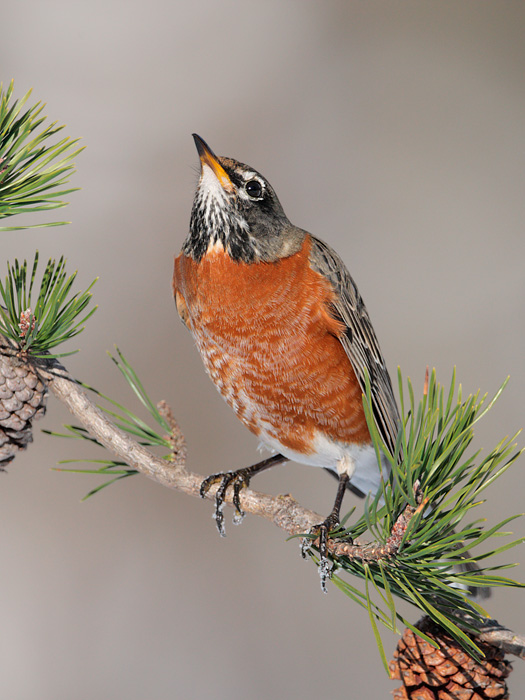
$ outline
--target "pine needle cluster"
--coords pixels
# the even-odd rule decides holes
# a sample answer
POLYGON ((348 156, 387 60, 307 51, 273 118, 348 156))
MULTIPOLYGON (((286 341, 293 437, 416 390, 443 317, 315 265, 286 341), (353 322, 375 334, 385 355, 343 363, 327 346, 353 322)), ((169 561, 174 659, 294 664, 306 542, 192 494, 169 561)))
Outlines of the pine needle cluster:
POLYGON ((49 354, 52 349, 77 335, 83 330, 85 321, 96 311, 96 306, 83 315, 91 301, 92 296, 90 292, 96 280, 83 292, 72 293, 76 272, 68 276, 66 270, 66 260, 62 257, 57 261, 50 259, 47 264, 37 294, 32 294, 38 266, 39 256, 37 251, 30 271, 26 260, 21 265, 17 259, 13 265, 7 264, 8 271, 4 281, 0 280, 0 333, 14 342, 21 352, 28 353, 33 357, 61 357, 72 354, 76 351, 53 355, 49 354))
MULTIPOLYGON (((481 452, 468 453, 474 434, 474 427, 490 410, 505 387, 506 381, 491 401, 478 393, 463 399, 461 385, 456 389, 455 371, 447 393, 436 380, 435 371, 431 374, 428 388, 417 406, 412 386, 409 380, 407 405, 400 371, 399 386, 403 426, 399 433, 396 454, 389 456, 392 472, 375 499, 369 501, 357 522, 338 536, 373 540, 375 547, 363 547, 363 555, 353 547, 351 556, 336 557, 335 565, 338 571, 331 579, 343 592, 367 609, 385 665, 386 661, 376 621, 396 632, 398 620, 411 629, 410 623, 397 613, 396 597, 412 603, 439 625, 473 656, 481 654, 474 642, 464 631, 466 616, 480 621, 487 613, 466 595, 469 587, 515 587, 523 585, 502 575, 498 572, 515 565, 490 565, 493 557, 525 541, 525 537, 480 551, 480 547, 510 533, 503 530, 518 515, 512 515, 487 529, 483 519, 471 520, 473 510, 483 502, 484 491, 514 463, 521 451, 516 449, 515 436, 503 439, 483 457, 481 452), (394 527, 408 507, 411 513, 393 550, 390 544, 394 527), (355 587, 342 574, 350 574, 365 580, 365 593, 355 587), (475 563, 479 570, 465 570, 465 563, 475 563)), ((371 393, 368 389, 364 402, 369 427, 376 450, 388 454, 373 420, 371 393)))
MULTIPOLYGON (((12 81, 6 91, 0 83, 0 219, 18 214, 50 210, 63 207, 68 203, 60 199, 79 188, 62 189, 74 171, 73 160, 84 148, 74 148, 79 140, 66 137, 56 142, 53 138, 65 127, 54 122, 39 130, 46 118, 42 113, 44 106, 39 102, 24 111, 25 106, 31 94, 31 90, 20 100, 12 100, 14 82, 12 81)), ((28 226, 18 226, 0 227, 0 231, 8 231, 45 226, 61 225, 69 222, 62 221, 28 226)))

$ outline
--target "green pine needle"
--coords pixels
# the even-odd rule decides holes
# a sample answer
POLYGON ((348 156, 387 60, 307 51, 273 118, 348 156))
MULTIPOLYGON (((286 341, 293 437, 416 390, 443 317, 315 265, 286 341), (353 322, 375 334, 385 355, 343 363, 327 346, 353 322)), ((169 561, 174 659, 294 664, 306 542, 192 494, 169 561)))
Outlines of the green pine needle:
POLYGON ((340 578, 345 573, 364 579, 366 587, 365 602, 382 659, 385 655, 374 619, 380 620, 389 630, 394 630, 396 619, 410 626, 396 611, 395 596, 412 603, 438 623, 472 655, 479 658, 480 650, 465 633, 462 612, 480 618, 486 614, 482 608, 465 597, 464 588, 470 586, 524 587, 522 583, 491 573, 514 565, 489 566, 492 557, 524 542, 523 537, 482 553, 475 551, 483 543, 507 534, 501 530, 518 515, 509 516, 493 527, 485 529, 483 519, 467 523, 463 522, 475 507, 484 502, 479 495, 512 465, 520 454, 512 438, 505 438, 482 459, 479 454, 466 455, 473 437, 473 427, 492 407, 506 385, 507 379, 490 403, 478 394, 463 400, 461 386, 456 390, 455 372, 447 394, 432 372, 427 392, 416 407, 412 385, 408 380, 408 406, 405 402, 402 379, 399 371, 399 384, 404 428, 398 439, 400 460, 389 455, 374 423, 370 385, 368 381, 364 405, 369 428, 376 451, 383 451, 389 458, 393 475, 383 486, 384 506, 378 497, 368 501, 363 516, 345 532, 349 536, 385 544, 395 522, 408 505, 417 506, 414 484, 418 482, 423 504, 409 522, 398 551, 391 557, 368 562, 340 557, 334 562, 338 575, 331 578, 340 590, 356 601, 356 590, 340 578), (453 567, 463 561, 475 561, 481 570, 473 572, 459 572, 453 567), (372 588, 379 597, 379 602, 372 602, 372 588))
MULTIPOLYGON (((84 501, 99 492, 106 487, 120 480, 135 475, 137 471, 129 467, 123 462, 104 460, 61 460, 59 464, 87 461, 94 463, 101 463, 106 465, 98 469, 78 469, 54 468, 55 471, 80 474, 112 475, 111 479, 100 484, 88 492, 81 500, 84 501), (119 469, 118 467, 125 467, 119 469)), ((47 431, 42 431, 51 434, 57 434, 47 431)))
POLYGON ((4 283, 0 278, 0 333, 14 342, 22 352, 26 352, 35 357, 62 357, 78 351, 49 355, 50 350, 77 335, 84 329, 83 325, 96 310, 96 306, 83 315, 91 300, 92 296, 90 292, 96 280, 83 292, 71 293, 76 276, 76 272, 68 277, 65 267, 65 260, 62 256, 59 261, 49 260, 45 269, 38 293, 32 294, 38 267, 39 255, 37 251, 30 271, 26 260, 22 265, 16 259, 13 266, 7 264, 8 271, 4 283))
MULTIPOLYGON (((23 109, 31 94, 31 89, 22 99, 12 101, 14 84, 12 80, 6 92, 0 82, 0 219, 19 214, 62 208, 68 203, 60 199, 79 188, 64 188, 74 170, 73 160, 84 148, 73 148, 80 140, 67 137, 55 142, 53 138, 65 127, 53 122, 38 133, 39 128, 47 118, 41 114, 44 106, 39 102, 24 111, 23 109)), ((0 231, 10 231, 30 228, 62 225, 69 222, 62 221, 29 226, 10 226, 0 227, 0 231)))

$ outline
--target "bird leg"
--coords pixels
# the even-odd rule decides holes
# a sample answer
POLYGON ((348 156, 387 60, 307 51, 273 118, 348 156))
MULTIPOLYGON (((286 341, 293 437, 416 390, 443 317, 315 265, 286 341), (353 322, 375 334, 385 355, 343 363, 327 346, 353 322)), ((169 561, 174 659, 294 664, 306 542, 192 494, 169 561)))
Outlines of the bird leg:
POLYGON ((288 458, 280 454, 276 454, 252 466, 233 471, 215 473, 204 479, 200 487, 200 494, 201 498, 205 498, 207 493, 213 484, 220 481, 215 497, 215 511, 214 516, 219 534, 225 537, 224 518, 223 509, 226 491, 229 486, 233 484, 233 504, 235 511, 233 520, 234 524, 240 524, 245 514, 240 505, 240 493, 242 489, 248 486, 252 477, 256 474, 272 467, 278 464, 288 461, 288 458))
MULTIPOLYGON (((330 578, 333 566, 331 562, 328 558, 328 549, 327 545, 329 537, 329 533, 337 527, 340 523, 340 512, 343 499, 349 479, 348 473, 339 474, 339 484, 333 508, 329 516, 320 524, 315 526, 310 530, 310 534, 317 534, 319 542, 318 544, 320 559, 319 566, 319 570, 322 592, 327 593, 326 580, 330 578)), ((306 538, 302 540, 301 551, 304 558, 308 549, 312 542, 311 538, 306 538)))

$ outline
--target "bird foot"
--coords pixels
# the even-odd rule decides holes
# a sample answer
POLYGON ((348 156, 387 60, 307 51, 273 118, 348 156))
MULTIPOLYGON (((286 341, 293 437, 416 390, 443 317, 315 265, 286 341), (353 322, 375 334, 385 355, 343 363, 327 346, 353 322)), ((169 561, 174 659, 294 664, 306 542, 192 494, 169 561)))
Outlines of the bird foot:
POLYGON ((232 500, 235 511, 233 518, 233 523, 239 525, 242 521, 245 514, 240 505, 240 494, 241 490, 249 485, 252 469, 250 467, 234 471, 222 472, 213 474, 205 479, 202 483, 200 489, 200 494, 201 498, 205 498, 208 491, 215 483, 219 482, 219 486, 215 495, 215 507, 214 516, 219 533, 222 537, 226 536, 224 524, 224 518, 223 509, 226 492, 229 486, 233 484, 233 498, 232 500))
MULTIPOLYGON (((333 561, 328 558, 328 541, 330 538, 330 533, 336 534, 340 524, 338 514, 332 513, 321 523, 311 528, 309 535, 315 535, 316 537, 312 537, 304 538, 301 543, 301 552, 304 559, 308 551, 316 541, 319 554, 319 573, 321 581, 321 588, 323 592, 327 594, 326 581, 330 579, 332 575, 334 566, 333 561)), ((352 538, 348 537, 344 538, 352 543, 352 538)))

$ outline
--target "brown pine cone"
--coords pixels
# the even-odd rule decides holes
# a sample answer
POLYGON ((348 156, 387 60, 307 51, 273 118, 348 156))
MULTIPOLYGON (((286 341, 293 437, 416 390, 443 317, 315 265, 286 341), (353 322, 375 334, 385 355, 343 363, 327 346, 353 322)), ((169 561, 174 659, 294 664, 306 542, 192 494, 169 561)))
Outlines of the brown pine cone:
POLYGON ((13 354, 11 345, 7 345, 5 338, 0 338, 0 470, 4 469, 7 464, 13 459, 19 450, 25 449, 32 440, 32 421, 44 415, 47 396, 47 389, 43 383, 28 365, 13 354))
POLYGON ((406 627, 390 664, 391 678, 403 681, 403 686, 393 692, 395 700, 507 700, 509 696, 505 679, 512 669, 511 664, 504 659, 504 652, 490 645, 475 641, 486 656, 480 663, 474 660, 440 627, 431 621, 429 617, 424 617, 415 626, 439 644, 439 650, 433 647, 406 627))

